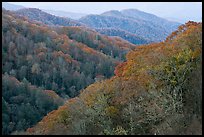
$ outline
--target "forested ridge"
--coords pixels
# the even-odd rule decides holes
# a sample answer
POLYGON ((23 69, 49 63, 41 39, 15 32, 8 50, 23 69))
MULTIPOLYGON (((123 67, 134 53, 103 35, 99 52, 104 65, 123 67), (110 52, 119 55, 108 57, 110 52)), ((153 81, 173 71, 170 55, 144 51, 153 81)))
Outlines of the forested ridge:
POLYGON ((40 120, 49 112, 56 109, 61 105, 63 105, 64 101, 62 98, 57 95, 54 91, 50 90, 45 90, 43 89, 30 84, 26 79, 23 79, 22 82, 18 81, 15 77, 10 76, 7 74, 3 75, 2 76, 2 86, 3 84, 2 91, 2 126, 3 124, 2 130, 2 134, 9 134, 14 131, 22 131, 30 127, 31 126, 33 126, 40 120))
POLYGON ((120 11, 114 10, 108 11, 103 13, 99 15, 88 15, 81 18, 77 20, 69 19, 71 18, 60 17, 47 13, 42 10, 35 8, 24 8, 19 10, 15 11, 18 15, 23 16, 33 21, 40 22, 52 26, 85 26, 95 30, 100 33, 110 36, 117 36, 134 44, 139 45, 143 44, 147 44, 151 42, 156 42, 165 40, 166 37, 180 25, 180 23, 169 21, 165 19, 156 16, 152 14, 147 13, 134 9, 128 9, 120 11))
POLYGON ((124 30, 113 28, 104 28, 100 29, 95 29, 102 34, 110 36, 117 36, 122 38, 134 44, 137 44, 138 45, 151 43, 152 41, 149 40, 141 37, 138 35, 128 32, 124 30))
POLYGON ((20 134, 72 134, 76 135, 80 134, 95 135, 99 135, 103 134, 108 135, 169 135, 202 134, 202 62, 202 23, 190 22, 180 26, 177 30, 167 37, 165 42, 151 44, 137 47, 126 55, 127 60, 116 67, 114 76, 107 80, 100 81, 90 85, 86 89, 82 90, 79 96, 69 100, 57 110, 50 113, 40 122, 32 128, 26 129, 28 131, 20 134))
POLYGON ((30 20, 24 16, 20 16, 14 12, 12 12, 2 9, 2 69, 3 85, 2 100, 5 105, 1 109, 6 110, 3 114, 3 123, 2 134, 10 134, 15 131, 22 131, 33 125, 49 112, 57 108, 57 107, 63 103, 55 102, 45 94, 40 92, 46 91, 51 91, 57 95, 62 99, 67 99, 72 98, 78 95, 80 90, 97 81, 113 76, 115 66, 119 63, 125 60, 125 54, 130 50, 134 49, 135 45, 121 39, 108 37, 86 28, 80 27, 69 27, 49 26, 40 22, 30 20), (27 111, 29 110, 36 111, 34 114, 34 119, 27 111), (41 102, 35 101, 32 100, 37 100, 38 96, 44 96, 39 98, 41 102), (25 88, 25 87, 35 86, 36 89, 25 88), (14 84, 12 81, 13 80, 20 84, 14 84), (39 92, 35 94, 31 92, 39 92))
POLYGON ((52 25, 67 26, 83 26, 83 24, 74 20, 68 18, 60 17, 53 15, 47 13, 42 11, 42 10, 35 8, 22 8, 24 9, 20 9, 14 12, 17 13, 19 15, 24 16, 32 20, 38 21, 44 23, 48 25, 52 25))
POLYGON ((126 9, 121 11, 115 10, 111 10, 103 13, 99 15, 88 15, 81 18, 78 21, 92 28, 94 28, 100 32, 107 35, 112 36, 119 36, 124 39, 134 43, 135 44, 144 44, 140 42, 142 41, 141 40, 147 45, 148 41, 158 42, 163 41, 171 32, 176 30, 179 25, 181 25, 180 23, 169 21, 149 13, 144 12, 136 9, 126 9), (121 35, 121 31, 136 35, 139 39, 133 38, 130 34, 127 38, 126 35, 121 35))

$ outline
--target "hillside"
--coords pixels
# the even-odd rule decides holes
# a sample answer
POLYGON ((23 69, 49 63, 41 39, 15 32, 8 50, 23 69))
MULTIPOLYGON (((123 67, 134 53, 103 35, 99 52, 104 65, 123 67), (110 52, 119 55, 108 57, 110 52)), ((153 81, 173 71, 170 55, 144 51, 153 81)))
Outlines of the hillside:
POLYGON ((8 74, 12 73, 21 81, 24 77, 35 85, 41 86, 45 85, 45 88, 53 88, 68 93, 67 88, 75 85, 76 89, 77 90, 82 88, 89 83, 92 83, 97 75, 108 77, 112 76, 115 65, 126 58, 124 58, 126 53, 135 47, 134 45, 120 39, 104 36, 94 31, 81 27, 59 27, 51 28, 45 25, 39 24, 35 24, 22 17, 17 16, 15 13, 4 11, 3 16, 2 32, 3 32, 2 42, 3 46, 3 73, 7 72, 8 74), (60 85, 54 86, 56 83, 60 83, 60 85), (85 83, 76 84, 80 81, 85 83), (48 76, 52 72, 52 77, 48 76), (40 83, 38 79, 42 79, 40 83), (78 77, 82 80, 77 80, 78 77), (88 78, 88 81, 84 80, 88 78))
POLYGON ((21 81, 23 82, 18 81, 15 77, 11 76, 10 77, 7 73, 4 75, 2 75, 2 126, 2 134, 9 134, 14 131, 20 131, 25 130, 30 127, 34 125, 38 122, 51 111, 56 109, 60 106, 64 104, 64 100, 55 93, 55 91, 49 90, 45 90, 43 89, 30 84, 25 78, 21 81))
POLYGON ((6 76, 3 80, 3 94, 2 98, 7 106, 8 110, 5 115, 2 134, 10 134, 16 130, 19 131, 24 130, 37 122, 49 112, 57 108, 60 102, 53 102, 43 98, 39 97, 42 102, 37 101, 38 96, 45 96, 43 92, 48 92, 55 96, 55 94, 61 98, 66 99, 72 98, 78 95, 80 90, 97 81, 111 77, 114 73, 114 69, 116 65, 125 60, 126 53, 134 49, 135 45, 123 40, 102 35, 92 30, 82 27, 53 27, 37 22, 28 19, 13 12, 2 10, 2 77, 6 76), (17 83, 31 83, 29 85, 36 87, 36 89, 31 91, 13 83, 11 79, 16 79, 17 83), (16 116, 15 112, 16 108, 20 110, 27 105, 28 110, 24 110, 16 116), (30 113, 26 113, 31 109, 36 116, 32 117, 30 113), (35 95, 35 90, 40 90, 35 95), (30 92, 33 94, 30 97, 30 92), (8 85, 4 83, 11 83, 8 85), (47 107, 46 103, 49 104, 47 107), (13 107, 15 107, 13 112, 13 107))
POLYGON ((100 15, 88 15, 78 20, 90 27, 98 29, 100 28, 103 29, 111 28, 123 30, 134 34, 141 37, 142 38, 147 39, 151 41, 161 41, 165 39, 172 32, 177 29, 177 28, 180 24, 181 23, 172 22, 156 16, 152 14, 146 13, 138 10, 132 9, 128 9, 126 10, 118 11, 114 10, 105 12, 100 15))
POLYGON ((84 27, 75 27, 71 26, 73 27, 66 27, 56 28, 55 31, 59 34, 65 34, 72 40, 76 40, 76 41, 84 44, 95 50, 118 60, 125 60, 125 56, 128 51, 135 48, 135 45, 128 42, 120 38, 114 37, 109 37, 105 35, 102 35, 91 29, 84 27))
POLYGON ((49 14, 39 9, 33 8, 26 8, 18 10, 15 12, 19 15, 21 15, 27 17, 31 20, 33 20, 41 22, 48 25, 52 25, 67 26, 82 26, 83 24, 73 20, 69 18, 61 17, 49 14))
POLYGON ((134 44, 138 45, 151 43, 151 41, 144 38, 142 38, 139 36, 132 33, 128 32, 127 31, 113 28, 108 28, 104 29, 102 28, 100 29, 96 29, 96 31, 102 34, 110 36, 117 36, 123 38, 123 39, 128 41, 134 44))
POLYGON ((94 83, 83 90, 79 96, 69 100, 57 110, 50 113, 40 122, 32 128, 27 129, 27 132, 22 134, 53 134, 57 135, 66 134, 72 134, 77 135, 81 134, 92 135, 99 135, 103 134, 108 135, 163 135, 202 134, 202 76, 201 78, 202 70, 202 23, 189 22, 184 25, 181 25, 178 30, 174 32, 166 38, 165 42, 157 43, 136 47, 134 51, 129 52, 127 55, 127 61, 117 66, 115 70, 115 76, 109 79, 94 83))

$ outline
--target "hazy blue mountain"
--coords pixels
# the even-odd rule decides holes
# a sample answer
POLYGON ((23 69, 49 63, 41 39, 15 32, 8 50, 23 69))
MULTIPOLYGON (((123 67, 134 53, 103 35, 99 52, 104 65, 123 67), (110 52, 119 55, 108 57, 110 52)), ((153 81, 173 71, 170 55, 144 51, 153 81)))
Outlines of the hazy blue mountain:
POLYGON ((52 10, 43 9, 41 10, 51 14, 56 15, 54 16, 67 17, 73 19, 78 19, 82 17, 87 15, 88 14, 78 13, 64 11, 52 10))
POLYGON ((79 22, 69 18, 61 17, 53 15, 50 14, 43 11, 39 9, 33 8, 24 8, 26 9, 21 9, 16 11, 17 14, 20 15, 25 16, 32 20, 43 22, 44 24, 51 25, 68 26, 82 26, 82 23, 79 23, 79 22))
POLYGON ((142 44, 146 44, 151 42, 150 40, 146 39, 132 33, 128 32, 124 30, 112 28, 109 28, 105 29, 97 29, 95 30, 102 34, 110 36, 117 36, 122 38, 132 43, 137 45, 142 44))
POLYGON ((180 23, 169 21, 165 19, 156 16, 152 14, 146 13, 138 10, 132 9, 127 9, 129 10, 125 10, 119 11, 113 10, 103 13, 100 15, 88 15, 79 19, 79 21, 85 24, 90 27, 92 27, 98 29, 102 29, 113 28, 127 31, 143 38, 153 41, 161 41, 165 39, 172 31, 176 30, 180 23))
POLYGON ((106 16, 110 16, 119 17, 125 17, 120 11, 116 10, 112 10, 105 12, 100 15, 106 16))
POLYGON ((86 26, 96 30, 102 34, 110 36, 118 36, 134 44, 146 44, 150 42, 155 42, 164 40, 172 31, 176 30, 180 23, 175 22, 167 20, 145 12, 134 9, 129 9, 120 11, 114 10, 108 11, 103 13, 99 15, 95 15, 91 14, 82 17, 78 20, 71 19, 71 15, 73 19, 75 14, 75 18, 79 18, 83 14, 72 13, 60 11, 48 10, 42 10, 34 8, 25 8, 15 11, 20 15, 26 16, 31 19, 42 22, 49 25, 72 26, 86 26))
POLYGON ((15 11, 21 9, 26 8, 23 6, 17 5, 8 3, 6 2, 2 2, 2 7, 6 9, 7 10, 15 11))
MULTIPOLYGON (((50 14, 39 9, 33 8, 25 8, 23 9, 18 10, 15 12, 19 15, 25 16, 32 20, 43 22, 45 24, 52 25, 69 26, 83 26, 86 25, 76 20, 73 20, 69 18, 61 17, 53 15, 50 14)), ((151 42, 151 40, 145 37, 140 37, 140 36, 125 30, 126 29, 119 29, 111 28, 107 26, 107 29, 103 28, 104 29, 96 29, 99 33, 110 36, 117 36, 134 44, 146 44, 151 42)), ((116 11, 112 11, 110 12, 114 12, 115 16, 118 16, 119 13, 116 11)), ((103 14, 109 14, 109 12, 105 13, 103 14)), ((94 27, 90 26, 88 27, 92 28, 94 27)), ((112 18, 112 16, 109 17, 112 18)), ((117 21, 120 22, 120 21, 121 20, 117 21)))
POLYGON ((144 20, 150 22, 154 24, 157 24, 161 26, 166 28, 168 32, 169 29, 171 31, 176 29, 180 23, 175 22, 171 21, 168 20, 157 16, 152 14, 137 10, 138 9, 128 9, 126 10, 122 10, 121 13, 126 16, 129 17, 136 19, 144 20))

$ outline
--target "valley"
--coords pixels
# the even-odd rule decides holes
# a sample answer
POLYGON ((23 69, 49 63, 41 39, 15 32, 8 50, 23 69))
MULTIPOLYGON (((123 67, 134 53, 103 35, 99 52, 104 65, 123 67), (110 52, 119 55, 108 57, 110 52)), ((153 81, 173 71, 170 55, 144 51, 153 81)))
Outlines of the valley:
POLYGON ((71 12, 50 11, 45 9, 31 8, 9 4, 4 4, 2 11, 2 131, 2 135, 156 135, 172 135, 202 134, 202 69, 202 22, 189 21, 184 24, 167 20, 158 16, 135 9, 113 10, 107 11, 100 14, 83 14, 71 12))

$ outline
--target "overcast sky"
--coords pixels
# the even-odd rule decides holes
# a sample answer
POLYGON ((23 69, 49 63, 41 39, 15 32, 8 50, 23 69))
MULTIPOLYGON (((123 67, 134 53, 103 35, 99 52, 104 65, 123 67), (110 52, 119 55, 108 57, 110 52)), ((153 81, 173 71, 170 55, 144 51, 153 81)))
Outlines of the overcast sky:
POLYGON ((91 14, 99 14, 109 10, 113 10, 132 9, 136 9, 141 10, 145 12, 151 13, 161 17, 174 18, 180 18, 188 20, 201 21, 202 17, 202 2, 8 2, 10 3, 27 7, 31 7, 43 9, 59 10, 73 12, 91 14))

